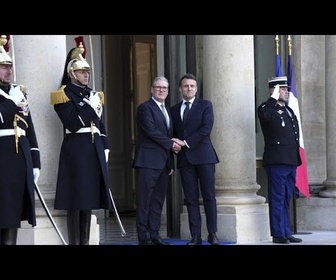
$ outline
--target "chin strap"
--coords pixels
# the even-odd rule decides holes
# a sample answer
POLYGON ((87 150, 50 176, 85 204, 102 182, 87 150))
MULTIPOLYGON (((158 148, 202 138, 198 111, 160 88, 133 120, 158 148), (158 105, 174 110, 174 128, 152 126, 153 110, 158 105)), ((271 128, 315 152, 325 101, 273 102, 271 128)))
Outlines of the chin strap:
MULTIPOLYGON (((75 71, 71 71, 72 76, 74 77, 78 84, 79 85, 85 87, 89 86, 87 85, 85 85, 80 82, 77 78, 74 72, 75 71)), ((89 77, 89 81, 90 83, 90 78, 92 77, 89 77)))

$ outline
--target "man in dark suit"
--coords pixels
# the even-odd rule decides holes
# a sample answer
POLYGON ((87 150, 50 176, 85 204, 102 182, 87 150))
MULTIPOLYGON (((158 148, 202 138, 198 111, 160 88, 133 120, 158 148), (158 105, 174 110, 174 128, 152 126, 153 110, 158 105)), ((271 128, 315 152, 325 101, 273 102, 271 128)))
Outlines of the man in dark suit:
POLYGON ((214 117, 212 103, 207 100, 203 100, 196 97, 197 89, 197 84, 196 77, 191 74, 186 74, 180 80, 179 85, 179 89, 182 94, 183 100, 171 108, 171 113, 174 125, 174 136, 173 140, 183 147, 177 155, 177 168, 179 169, 188 213, 189 227, 192 238, 186 245, 202 245, 201 228, 201 215, 199 201, 199 186, 202 194, 208 234, 208 242, 212 245, 219 245, 219 241, 216 235, 217 229, 217 205, 215 195, 215 166, 219 161, 218 157, 210 139, 210 135, 213 127, 214 117))
POLYGON ((289 97, 287 81, 286 76, 271 78, 269 81, 270 96, 266 101, 261 103, 258 108, 258 116, 261 126, 264 138, 263 166, 266 172, 268 180, 268 197, 270 221, 270 228, 273 242, 282 244, 297 243, 303 241, 299 238, 293 238, 290 223, 290 203, 295 187, 297 166, 301 165, 301 160, 299 152, 299 125, 298 120, 294 112, 287 104, 289 97))
POLYGON ((173 124, 169 113, 164 104, 169 92, 169 82, 165 77, 160 76, 154 79, 151 89, 151 98, 138 106, 136 115, 137 129, 137 139, 135 149, 135 155, 133 165, 137 173, 136 196, 136 223, 139 245, 171 245, 161 238, 159 232, 161 224, 161 215, 167 191, 169 176, 173 174, 174 170, 174 160, 173 151, 177 152, 182 148, 172 140, 173 132, 173 124))

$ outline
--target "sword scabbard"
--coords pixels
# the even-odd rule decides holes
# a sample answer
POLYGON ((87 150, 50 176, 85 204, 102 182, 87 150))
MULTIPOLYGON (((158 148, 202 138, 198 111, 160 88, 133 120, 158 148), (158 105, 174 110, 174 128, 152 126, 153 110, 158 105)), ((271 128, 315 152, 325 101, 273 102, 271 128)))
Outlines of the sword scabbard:
POLYGON ((16 153, 18 153, 18 147, 19 137, 18 132, 17 119, 17 115, 15 115, 14 118, 13 123, 14 131, 15 139, 15 143, 16 153))

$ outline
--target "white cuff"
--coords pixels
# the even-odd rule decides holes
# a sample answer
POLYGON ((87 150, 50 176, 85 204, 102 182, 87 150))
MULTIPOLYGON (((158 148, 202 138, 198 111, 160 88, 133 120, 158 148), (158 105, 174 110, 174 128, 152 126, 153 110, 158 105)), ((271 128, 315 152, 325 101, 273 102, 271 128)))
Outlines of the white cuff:
POLYGON ((104 150, 105 154, 106 164, 108 162, 109 154, 110 150, 108 149, 106 149, 104 150))
POLYGON ((39 168, 33 168, 33 176, 35 184, 36 184, 38 180, 40 175, 40 171, 39 168))

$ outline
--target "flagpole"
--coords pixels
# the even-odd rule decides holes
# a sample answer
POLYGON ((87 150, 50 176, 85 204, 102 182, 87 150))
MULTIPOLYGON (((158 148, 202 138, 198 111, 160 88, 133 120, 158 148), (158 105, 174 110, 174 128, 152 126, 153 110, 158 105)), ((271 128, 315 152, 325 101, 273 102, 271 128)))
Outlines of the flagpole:
POLYGON ((275 63, 276 68, 275 70, 275 74, 277 77, 282 76, 283 76, 282 71, 280 56, 280 39, 278 35, 276 35, 275 40, 275 52, 276 50, 275 63))
POLYGON ((278 35, 276 35, 275 40, 276 51, 276 55, 279 55, 279 42, 280 40, 278 35))
MULTIPOLYGON (((297 207, 296 201, 297 197, 296 192, 297 194, 296 189, 297 187, 295 186, 293 190, 293 196, 292 200, 293 202, 293 233, 296 234, 311 234, 311 232, 298 232, 297 229, 297 212, 296 205, 297 207)), ((288 45, 288 56, 291 56, 292 54, 292 42, 291 37, 289 34, 287 39, 288 45)), ((287 77, 291 80, 293 78, 291 77, 287 77)), ((290 80, 290 85, 292 86, 291 82, 290 80)), ((303 137, 301 134, 300 137, 303 137)), ((290 74, 293 75, 293 73, 290 74)), ((287 75, 289 74, 288 72, 287 75)))
MULTIPOLYGON (((297 219, 296 202, 296 193, 295 188, 297 187, 294 187, 293 192, 293 196, 292 200, 293 204, 293 233, 295 234, 299 233, 297 231, 297 219)), ((291 38, 289 34, 287 39, 288 47, 288 55, 289 57, 292 53, 292 47, 291 38)), ((288 73, 287 74, 288 76, 288 73)))

